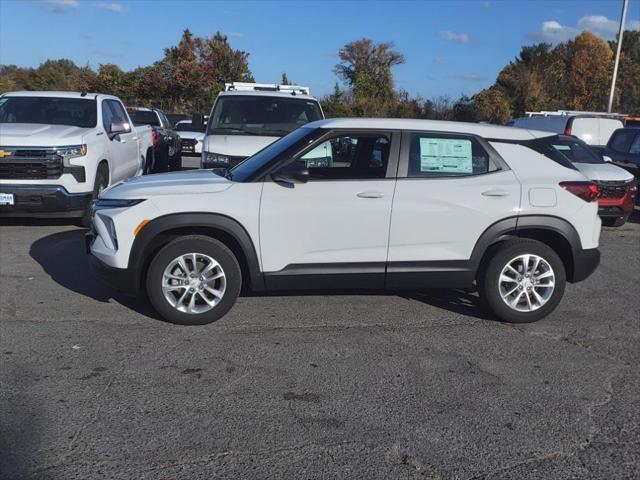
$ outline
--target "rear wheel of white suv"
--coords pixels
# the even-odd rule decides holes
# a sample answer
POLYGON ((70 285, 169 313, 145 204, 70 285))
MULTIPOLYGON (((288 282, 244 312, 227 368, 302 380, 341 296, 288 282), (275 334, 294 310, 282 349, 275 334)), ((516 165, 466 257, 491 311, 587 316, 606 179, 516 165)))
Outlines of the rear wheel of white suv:
POLYGON ((187 325, 201 325, 213 322, 226 314, 234 304, 240 292, 241 282, 241 270, 237 260, 232 251, 219 241, 209 237, 200 235, 189 235, 172 241, 160 250, 150 264, 146 280, 147 294, 153 306, 164 319, 172 323, 187 325))
POLYGON ((480 296, 491 311, 501 320, 512 323, 526 323, 540 320, 552 312, 562 300, 566 282, 566 274, 563 262, 555 251, 544 243, 529 239, 516 239, 497 244, 488 254, 490 256, 478 278, 480 296))

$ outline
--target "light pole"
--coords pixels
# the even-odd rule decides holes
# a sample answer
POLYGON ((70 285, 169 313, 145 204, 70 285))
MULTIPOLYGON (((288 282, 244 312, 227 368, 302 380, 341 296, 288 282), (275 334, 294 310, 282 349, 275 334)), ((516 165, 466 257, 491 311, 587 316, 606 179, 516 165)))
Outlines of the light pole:
POLYGON ((607 112, 611 114, 613 101, 618 68, 624 30, 626 15, 628 4, 628 0, 623 0, 623 5, 621 18, 618 37, 616 55, 614 65, 613 75, 609 97, 608 104, 607 112))

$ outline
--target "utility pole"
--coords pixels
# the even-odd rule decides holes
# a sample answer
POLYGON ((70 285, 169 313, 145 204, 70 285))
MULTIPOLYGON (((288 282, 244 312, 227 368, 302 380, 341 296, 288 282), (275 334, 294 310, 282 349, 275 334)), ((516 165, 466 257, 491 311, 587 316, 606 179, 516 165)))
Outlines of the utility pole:
POLYGON ((616 82, 622 43, 623 36, 625 25, 626 16, 628 4, 628 0, 623 0, 623 5, 620 24, 618 38, 617 47, 612 80, 608 104, 607 112, 611 114, 614 96, 615 86, 616 82))

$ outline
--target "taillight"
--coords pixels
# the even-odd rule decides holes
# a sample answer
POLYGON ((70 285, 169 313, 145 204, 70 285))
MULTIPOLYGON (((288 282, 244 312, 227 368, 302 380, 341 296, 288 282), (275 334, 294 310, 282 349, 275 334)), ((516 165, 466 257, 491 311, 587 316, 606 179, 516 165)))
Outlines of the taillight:
POLYGON ((573 182, 561 182, 559 185, 566 190, 582 199, 587 202, 591 202, 597 199, 599 192, 598 185, 592 182, 584 181, 577 181, 573 182))
POLYGON ((572 130, 570 126, 567 126, 564 131, 564 135, 571 136, 572 136, 572 130))
POLYGON ((152 131, 152 140, 153 146, 157 146, 158 142, 158 135, 156 131, 152 131))

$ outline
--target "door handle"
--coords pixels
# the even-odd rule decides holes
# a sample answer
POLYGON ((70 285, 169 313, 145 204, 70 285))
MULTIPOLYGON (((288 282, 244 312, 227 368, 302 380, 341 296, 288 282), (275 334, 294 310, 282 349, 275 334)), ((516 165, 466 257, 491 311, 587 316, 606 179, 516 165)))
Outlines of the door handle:
POLYGON ((360 198, 374 198, 372 199, 379 198, 383 198, 384 194, 380 192, 372 191, 366 191, 364 192, 360 192, 355 195, 360 198))
POLYGON ((509 195, 508 191, 493 189, 488 189, 490 190, 483 191, 482 194, 483 196, 496 197, 505 197, 509 195))

